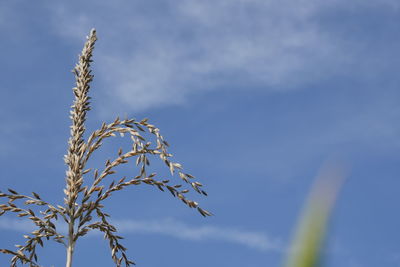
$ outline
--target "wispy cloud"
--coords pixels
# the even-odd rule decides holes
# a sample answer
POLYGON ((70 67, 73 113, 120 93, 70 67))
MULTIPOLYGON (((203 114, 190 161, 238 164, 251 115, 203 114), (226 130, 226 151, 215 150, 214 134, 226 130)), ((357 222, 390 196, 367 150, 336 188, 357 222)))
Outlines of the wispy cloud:
POLYGON ((0 229, 5 230, 19 231, 28 232, 32 231, 35 229, 35 225, 31 222, 26 220, 21 220, 11 219, 3 216, 3 217, 0 218, 0 229))
MULTIPOLYGON (((1 217, 0 218, 0 229, 4 230, 17 231, 26 233, 31 232, 37 229, 34 223, 24 218, 16 219, 11 218, 9 217, 3 216, 1 217)), ((61 234, 66 234, 67 232, 67 225, 64 223, 60 223, 58 221, 56 225, 58 230, 61 234)))
MULTIPOLYGON (((263 232, 249 231, 232 228, 212 226, 190 226, 182 222, 169 218, 170 219, 165 219, 149 221, 125 219, 123 220, 112 220, 112 223, 117 227, 119 234, 128 234, 132 233, 139 234, 158 234, 186 240, 197 241, 207 241, 211 240, 232 243, 245 246, 265 252, 276 251, 282 251, 283 247, 282 242, 277 238, 272 238, 263 232)), ((28 221, 18 220, 5 217, 0 218, 0 229, 27 232, 34 230, 34 225, 28 221)), ((57 227, 63 234, 66 230, 65 225, 58 225, 57 227)))
MULTIPOLYGON (((111 103, 124 109, 135 111, 167 105, 182 103, 194 92, 204 90, 212 90, 229 87, 235 89, 263 88, 263 90, 284 90, 296 88, 306 83, 347 72, 356 59, 355 48, 352 43, 335 34, 330 28, 324 28, 321 23, 321 16, 331 9, 350 4, 345 1, 338 0, 327 3, 322 1, 301 1, 285 0, 280 2, 259 0, 242 1, 213 0, 195 1, 182 1, 178 4, 170 0, 162 0, 155 3, 125 2, 94 3, 85 11, 78 12, 72 4, 62 3, 55 5, 54 20, 53 25, 57 32, 68 39, 77 38, 82 39, 82 33, 88 31, 90 27, 98 27, 102 50, 96 56, 98 72, 97 78, 102 81, 102 86, 109 102, 105 107, 111 103), (106 19, 111 13, 113 18, 106 19)), ((386 7, 394 5, 390 1, 372 3, 386 7)), ((355 7, 364 5, 361 1, 350 5, 355 7)))
MULTIPOLYGON (((341 0, 328 1, 306 0, 283 0, 279 2, 264 0, 226 0, 180 1, 166 0, 129 2, 118 0, 111 2, 88 1, 84 3, 79 3, 80 9, 75 9, 79 1, 53 2, 42 9, 50 19, 52 29, 67 42, 76 44, 79 48, 90 28, 94 27, 98 29, 100 40, 95 60, 97 86, 101 88, 106 100, 102 106, 104 114, 111 108, 132 111, 137 111, 185 102, 195 92, 227 88, 234 90, 287 90, 301 87, 307 84, 345 73, 361 71, 362 67, 357 64, 360 59, 365 60, 366 55, 360 53, 365 42, 358 40, 355 34, 345 29, 340 20, 331 21, 330 16, 348 10, 398 10, 400 4, 394 0, 349 1, 341 0)), ((0 13, 16 14, 19 6, 4 3, 0 8, 0 13)))
POLYGON ((123 220, 114 220, 115 223, 120 231, 126 233, 148 233, 161 234, 187 240, 199 241, 214 240, 239 244, 263 251, 280 251, 282 247, 281 241, 278 239, 269 237, 269 236, 262 232, 245 231, 232 228, 212 226, 204 226, 198 227, 194 226, 190 226, 182 222, 172 219, 163 219, 165 220, 149 221, 123 220))

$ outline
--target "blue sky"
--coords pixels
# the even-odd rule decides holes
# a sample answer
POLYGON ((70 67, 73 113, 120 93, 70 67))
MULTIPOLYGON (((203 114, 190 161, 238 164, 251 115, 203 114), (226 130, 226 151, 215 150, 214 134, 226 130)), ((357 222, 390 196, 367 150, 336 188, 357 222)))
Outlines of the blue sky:
MULTIPOLYGON (((161 131, 170 144, 174 158, 205 185, 208 197, 191 196, 216 215, 204 219, 169 195, 144 186, 132 188, 115 195, 105 206, 119 228, 130 257, 143 267, 167 266, 221 266, 242 267, 281 266, 304 202, 319 170, 325 161, 344 162, 349 171, 333 215, 325 252, 326 266, 357 267, 400 266, 399 242, 400 170, 400 83, 399 67, 400 23, 400 2, 396 0, 319 1, 315 0, 227 0, 85 1, 1 1, 0 6, 0 124, 0 191, 10 187, 27 194, 34 191, 50 201, 62 203, 65 172, 63 156, 66 152, 70 121, 68 115, 73 95, 74 78, 71 72, 90 28, 96 28, 99 37, 94 54, 94 81, 90 94, 93 100, 87 126, 89 132, 98 128, 103 121, 111 121, 118 115, 139 118, 148 117, 161 131)), ((92 235, 78 241, 75 266, 113 266, 107 244, 100 235, 92 235)), ((9 248, 23 241, 22 235, 32 226, 7 214, 0 218, 0 247, 9 248)), ((65 254, 63 246, 49 243, 48 247, 39 251, 40 263, 45 267, 65 265, 65 254)), ((128 146, 128 141, 116 138, 108 142, 92 162, 100 166, 106 159, 115 155, 119 146, 128 146)), ((168 170, 153 160, 156 173, 168 176, 168 170)), ((121 170, 120 175, 136 174, 133 164, 121 170)), ((7 266, 8 257, 0 254, 0 266, 7 266)))

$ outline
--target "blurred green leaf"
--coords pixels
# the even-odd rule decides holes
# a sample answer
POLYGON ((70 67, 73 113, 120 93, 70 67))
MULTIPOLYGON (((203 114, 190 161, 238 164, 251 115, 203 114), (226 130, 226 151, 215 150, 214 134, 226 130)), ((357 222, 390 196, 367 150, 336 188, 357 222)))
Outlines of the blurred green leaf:
POLYGON ((340 188, 344 180, 343 169, 337 166, 329 166, 323 168, 314 185, 308 200, 301 215, 301 218, 296 230, 294 239, 293 239, 287 260, 284 266, 287 267, 318 267, 321 260, 321 253, 327 230, 330 215, 340 188))

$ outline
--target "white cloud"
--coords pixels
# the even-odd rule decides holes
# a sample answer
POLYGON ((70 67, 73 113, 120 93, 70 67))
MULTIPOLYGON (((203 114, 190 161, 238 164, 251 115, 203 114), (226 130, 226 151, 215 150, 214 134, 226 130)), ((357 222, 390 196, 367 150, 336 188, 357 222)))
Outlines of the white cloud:
POLYGON ((277 239, 271 238, 262 232, 255 232, 235 229, 226 227, 206 226, 197 227, 188 225, 179 221, 172 219, 163 219, 165 220, 149 221, 123 220, 113 220, 118 230, 123 233, 151 233, 167 235, 177 238, 196 241, 215 240, 232 243, 234 243, 263 251, 278 251, 282 250, 282 243, 277 239))
MULTIPOLYGON (((9 217, 3 216, 1 217, 0 218, 0 229, 5 230, 15 231, 27 233, 31 232, 37 229, 36 225, 31 221, 25 218, 15 219, 9 217)), ((56 223, 56 226, 59 232, 60 233, 65 235, 67 232, 67 225, 63 222, 60 221, 56 223)))
POLYGON ((255 0, 247 1, 206 0, 200 1, 158 1, 157 7, 136 2, 126 4, 121 2, 91 6, 90 12, 77 11, 71 5, 57 6, 54 18, 54 25, 58 32, 67 38, 78 37, 82 41, 82 32, 88 32, 92 26, 97 28, 101 44, 95 55, 98 70, 96 78, 102 81, 109 101, 117 105, 124 105, 124 109, 141 110, 156 106, 183 103, 191 93, 201 90, 210 90, 226 87, 243 87, 247 89, 253 85, 271 89, 294 88, 305 82, 321 79, 326 75, 331 74, 337 65, 350 58, 342 44, 320 28, 318 22, 314 17, 322 10, 329 7, 321 1, 299 1, 287 0, 278 2, 255 0))
MULTIPOLYGON (((242 245, 265 252, 270 251, 279 251, 284 250, 280 240, 275 238, 271 238, 262 232, 247 231, 224 227, 208 226, 190 226, 182 222, 172 219, 166 219, 150 221, 134 220, 127 219, 125 220, 112 220, 112 224, 116 226, 119 234, 128 234, 132 233, 139 234, 159 234, 181 239, 195 241, 202 241, 213 240, 238 244, 238 245, 242 245)), ((30 232, 34 230, 34 225, 30 221, 24 220, 11 219, 7 217, 0 217, 0 229, 26 232, 30 232)), ((66 233, 66 224, 61 224, 56 226, 62 233, 66 233)), ((89 233, 96 233, 95 231, 89 233)))
POLYGON ((87 1, 83 3, 77 1, 55 2, 43 9, 52 17, 51 23, 55 33, 64 37, 65 41, 76 44, 80 48, 85 36, 93 26, 98 29, 99 41, 95 54, 97 87, 102 89, 103 96, 102 113, 109 113, 109 108, 132 111, 138 111, 161 106, 185 103, 191 94, 201 91, 225 88, 247 90, 254 88, 261 90, 285 90, 299 88, 306 84, 343 73, 354 72, 354 65, 359 55, 359 43, 355 44, 322 23, 324 16, 333 10, 355 10, 365 8, 376 8, 397 9, 400 4, 394 0, 349 1, 285 0, 280 1, 264 0, 209 0, 195 1, 191 0, 123 1, 118 0, 109 2, 87 1))
POLYGON ((27 220, 20 220, 12 219, 5 217, 0 217, 0 229, 5 230, 9 230, 25 232, 30 232, 34 230, 35 230, 35 225, 31 222, 27 220))

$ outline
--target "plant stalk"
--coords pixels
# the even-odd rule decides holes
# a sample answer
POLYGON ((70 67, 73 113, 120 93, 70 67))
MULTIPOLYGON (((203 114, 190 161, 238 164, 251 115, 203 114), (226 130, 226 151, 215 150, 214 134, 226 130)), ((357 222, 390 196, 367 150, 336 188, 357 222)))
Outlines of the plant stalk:
POLYGON ((74 250, 75 243, 74 238, 74 220, 72 217, 69 223, 68 241, 67 254, 66 267, 72 267, 73 254, 74 250))

